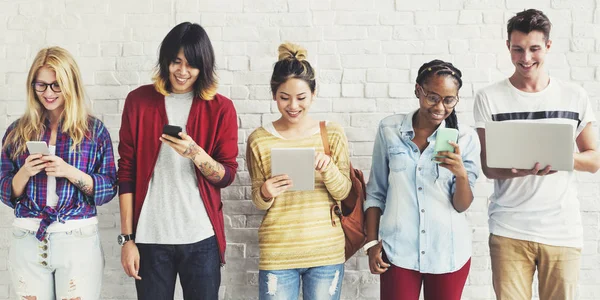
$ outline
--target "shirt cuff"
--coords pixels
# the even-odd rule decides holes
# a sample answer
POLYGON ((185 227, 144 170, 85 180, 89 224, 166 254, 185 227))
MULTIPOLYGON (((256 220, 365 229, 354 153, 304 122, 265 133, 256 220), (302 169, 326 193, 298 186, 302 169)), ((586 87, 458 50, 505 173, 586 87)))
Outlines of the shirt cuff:
POLYGON ((119 190, 118 194, 120 195, 130 193, 134 193, 135 187, 135 183, 133 182, 120 182, 119 185, 119 190))
POLYGON ((385 204, 379 201, 371 199, 367 199, 364 204, 364 210, 365 212, 368 208, 375 207, 379 208, 383 215, 383 213, 385 209, 385 204))

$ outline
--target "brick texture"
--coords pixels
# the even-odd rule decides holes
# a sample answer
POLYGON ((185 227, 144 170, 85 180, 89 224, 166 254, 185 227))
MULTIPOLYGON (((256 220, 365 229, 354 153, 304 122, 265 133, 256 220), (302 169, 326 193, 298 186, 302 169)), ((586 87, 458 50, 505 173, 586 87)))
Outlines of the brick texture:
MULTIPOLYGON (((245 139, 254 128, 278 118, 276 106, 272 102, 268 84, 278 44, 287 40, 301 44, 308 49, 309 60, 318 71, 318 97, 312 111, 316 117, 338 121, 346 129, 355 166, 368 171, 376 126, 380 119, 390 114, 410 111, 418 106, 413 91, 415 72, 421 64, 433 58, 449 60, 463 71, 465 82, 457 109, 461 123, 472 125, 472 97, 477 89, 510 75, 512 68, 505 44, 505 21, 516 12, 531 7, 545 11, 554 23, 552 48, 547 63, 551 75, 575 81, 586 89, 594 105, 600 104, 600 28, 599 0, 316 0, 150 0, 108 1, 60 0, 0 0, 0 132, 23 113, 26 77, 29 65, 38 49, 50 45, 60 45, 72 52, 79 63, 94 112, 108 126, 116 147, 124 98, 129 91, 150 81, 160 41, 173 26, 182 21, 198 22, 207 28, 216 52, 221 93, 232 98, 239 114, 240 171, 234 184, 222 192, 228 245, 227 264, 222 270, 221 299, 257 299, 258 227, 263 216, 249 201, 249 177, 244 164, 245 139)), ((580 300, 600 300, 600 175, 578 174, 585 240, 578 294, 580 300)), ((473 255, 471 272, 462 299, 477 300, 494 299, 487 242, 488 232, 486 206, 493 184, 482 176, 474 191, 476 198, 467 215, 473 230, 473 255)), ((99 209, 102 240, 106 261, 102 299, 135 299, 134 282, 123 273, 120 264, 120 248, 116 243, 119 226, 118 198, 99 209)), ((379 299, 379 277, 370 274, 365 256, 359 253, 347 263, 342 299, 379 299)), ((12 211, 3 205, 0 209, 0 299, 12 299, 14 292, 9 282, 7 266, 12 211)), ((182 292, 178 289, 176 295, 179 300, 182 292)))

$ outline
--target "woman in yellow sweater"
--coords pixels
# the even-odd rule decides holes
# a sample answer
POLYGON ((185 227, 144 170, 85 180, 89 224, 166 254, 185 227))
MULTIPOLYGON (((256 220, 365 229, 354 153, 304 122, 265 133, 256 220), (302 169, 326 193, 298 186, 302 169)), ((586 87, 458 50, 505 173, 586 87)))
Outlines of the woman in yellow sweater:
POLYGON ((316 83, 314 70, 306 59, 306 50, 297 45, 286 43, 279 46, 279 61, 275 64, 271 82, 271 92, 281 114, 279 119, 255 130, 248 138, 246 159, 252 182, 252 200, 257 209, 266 210, 259 232, 260 261, 259 266, 259 300, 298 299, 301 282, 304 300, 339 299, 344 271, 344 235, 337 216, 332 215, 337 226, 332 225, 331 206, 347 196, 351 188, 349 176, 349 156, 346 136, 341 126, 332 122, 326 124, 328 140, 331 148, 331 156, 325 155, 318 122, 308 115, 309 108, 315 100, 316 83), (308 191, 289 191, 293 183, 286 174, 271 174, 271 148, 298 148, 311 147, 315 149, 315 189, 308 191))

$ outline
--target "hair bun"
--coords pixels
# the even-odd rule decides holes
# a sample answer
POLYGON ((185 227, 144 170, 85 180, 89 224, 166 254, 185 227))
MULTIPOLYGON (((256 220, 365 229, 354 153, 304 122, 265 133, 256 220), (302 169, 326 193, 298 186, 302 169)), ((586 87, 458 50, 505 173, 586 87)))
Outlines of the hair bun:
POLYGON ((281 44, 278 49, 278 60, 297 59, 298 61, 302 61, 306 60, 307 56, 307 50, 299 45, 288 42, 281 44))

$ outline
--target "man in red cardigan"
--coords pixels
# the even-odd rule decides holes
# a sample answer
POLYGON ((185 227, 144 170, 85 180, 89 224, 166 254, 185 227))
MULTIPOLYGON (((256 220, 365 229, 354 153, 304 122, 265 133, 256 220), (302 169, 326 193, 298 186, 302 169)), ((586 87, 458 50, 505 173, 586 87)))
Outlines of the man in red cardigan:
POLYGON ((126 274, 135 278, 138 299, 173 299, 176 279, 179 275, 185 299, 217 299, 220 282, 220 266, 224 263, 225 239, 220 189, 232 184, 238 166, 236 160, 238 152, 237 117, 232 101, 216 93, 215 58, 211 43, 201 25, 186 22, 178 25, 169 32, 161 44, 158 66, 153 85, 142 86, 129 93, 125 103, 120 131, 118 176, 122 234, 118 238, 122 247, 121 261, 126 274), (179 125, 183 131, 173 135, 163 134, 163 125, 179 125))

